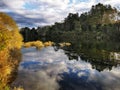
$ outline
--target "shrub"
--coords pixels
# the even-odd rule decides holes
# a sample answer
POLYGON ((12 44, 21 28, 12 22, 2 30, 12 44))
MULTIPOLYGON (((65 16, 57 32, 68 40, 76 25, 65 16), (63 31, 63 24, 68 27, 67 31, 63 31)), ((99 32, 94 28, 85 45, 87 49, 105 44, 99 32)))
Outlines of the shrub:
POLYGON ((12 18, 6 14, 4 13, 0 13, 0 90, 8 90, 8 87, 11 82, 15 79, 16 73, 17 68, 20 60, 21 60, 21 55, 20 50, 22 43, 22 37, 19 33, 18 28, 16 24, 12 18))
POLYGON ((68 42, 61 42, 63 43, 59 43, 60 47, 69 46, 72 44, 68 42))
POLYGON ((44 44, 45 47, 50 46, 52 46, 54 43, 50 41, 46 42, 44 44))
POLYGON ((24 47, 28 48, 34 46, 39 49, 42 49, 40 48, 44 47, 44 45, 42 41, 31 41, 33 42, 28 42, 23 44, 24 47))

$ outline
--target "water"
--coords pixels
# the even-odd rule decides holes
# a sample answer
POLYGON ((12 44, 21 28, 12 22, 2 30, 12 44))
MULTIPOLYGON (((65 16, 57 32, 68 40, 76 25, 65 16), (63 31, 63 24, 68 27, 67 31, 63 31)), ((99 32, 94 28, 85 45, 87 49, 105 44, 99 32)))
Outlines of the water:
POLYGON ((53 47, 49 47, 41 49, 40 51, 35 49, 34 47, 31 48, 23 48, 22 51, 23 55, 23 59, 21 63, 20 64, 17 78, 16 79, 13 83, 14 86, 21 86, 26 90, 120 90, 120 68, 119 64, 104 64, 95 62, 91 62, 85 58, 82 58, 82 56, 70 55, 72 54, 66 53, 66 51, 62 49, 55 50, 53 47), (74 58, 69 58, 72 57, 74 58))

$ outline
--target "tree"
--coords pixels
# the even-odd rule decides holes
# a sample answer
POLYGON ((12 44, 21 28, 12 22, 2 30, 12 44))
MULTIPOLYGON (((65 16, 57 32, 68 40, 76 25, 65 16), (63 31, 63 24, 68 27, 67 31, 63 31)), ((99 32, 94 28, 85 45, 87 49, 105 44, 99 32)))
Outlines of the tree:
POLYGON ((4 87, 8 84, 12 82, 14 78, 13 78, 15 75, 16 70, 18 66, 18 64, 21 58, 19 57, 21 57, 20 54, 20 50, 22 43, 22 37, 19 33, 18 28, 14 20, 8 15, 4 13, 0 13, 0 90, 4 90, 4 87))
POLYGON ((0 14, 0 18, 1 22, 0 20, 0 25, 2 29, 1 28, 1 32, 4 32, 0 34, 2 35, 2 37, 6 38, 11 37, 9 40, 9 42, 7 46, 10 48, 20 48, 22 44, 22 36, 19 34, 18 27, 15 22, 11 17, 6 14, 1 12, 0 14), (7 33, 9 35, 5 35, 5 36, 1 34, 6 34, 4 33, 9 32, 9 34, 7 33))

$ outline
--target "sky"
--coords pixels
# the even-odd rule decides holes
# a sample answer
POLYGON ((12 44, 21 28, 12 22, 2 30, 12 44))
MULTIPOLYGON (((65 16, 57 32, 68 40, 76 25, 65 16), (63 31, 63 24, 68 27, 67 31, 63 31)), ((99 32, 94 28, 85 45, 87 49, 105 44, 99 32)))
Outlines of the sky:
POLYGON ((68 56, 66 55, 64 50, 60 49, 57 51, 55 51, 53 47, 49 47, 43 48, 39 51, 34 47, 32 48, 26 48, 22 49, 22 55, 23 53, 22 61, 19 68, 18 75, 16 79, 13 83, 16 85, 14 86, 23 86, 25 90, 60 90, 58 89, 62 86, 61 85, 60 83, 62 83, 64 90, 106 90, 120 90, 120 68, 119 64, 118 67, 114 67, 113 65, 112 70, 110 70, 106 67, 103 71, 100 72, 95 69, 93 69, 94 65, 93 66, 88 62, 82 61, 80 57, 77 62, 75 59, 71 60, 68 60, 68 56), (65 88, 64 86, 65 84, 66 86, 65 88))
POLYGON ((62 22, 66 16, 70 13, 79 13, 79 15, 84 12, 85 12, 89 11, 92 5, 96 5, 98 3, 109 4, 113 7, 120 8, 120 0, 0 0, 0 12, 4 12, 10 15, 17 23, 19 27, 33 27, 42 26, 51 25, 55 23, 56 22, 62 22))

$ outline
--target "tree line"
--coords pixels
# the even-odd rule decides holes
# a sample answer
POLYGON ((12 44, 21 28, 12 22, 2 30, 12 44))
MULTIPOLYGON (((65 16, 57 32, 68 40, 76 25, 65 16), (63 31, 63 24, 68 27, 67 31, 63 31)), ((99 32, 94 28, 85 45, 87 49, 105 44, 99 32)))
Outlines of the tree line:
POLYGON ((55 22, 54 25, 52 25, 41 27, 34 28, 30 29, 29 27, 22 28, 20 31, 24 38, 24 42, 40 40, 45 41, 51 41, 59 43, 60 42, 68 42, 72 43, 72 46, 68 48, 70 49, 63 48, 61 48, 65 50, 69 53, 66 53, 70 60, 71 59, 77 59, 76 52, 77 54, 77 55, 81 57, 82 60, 89 60, 90 63, 93 64, 94 67, 92 68, 97 68, 98 70, 102 70, 106 68, 107 66, 110 70, 112 67, 117 65, 117 62, 113 61, 110 60, 110 53, 113 52, 120 52, 120 10, 117 9, 112 7, 109 5, 104 5, 100 3, 98 3, 98 4, 91 7, 90 11, 83 13, 80 15, 77 13, 69 13, 67 17, 65 18, 63 22, 55 22), (75 53, 75 57, 73 54, 70 53, 75 53), (102 64, 102 68, 101 66, 102 64))
POLYGON ((90 11, 88 12, 82 13, 80 16, 78 13, 72 14, 74 13, 69 13, 67 17, 65 18, 63 22, 59 23, 57 22, 53 25, 35 28, 30 29, 29 27, 22 28, 20 31, 24 39, 24 42, 40 40, 46 41, 51 40, 49 41, 60 42, 70 42, 73 44, 80 42, 95 42, 99 41, 104 42, 108 41, 119 42, 120 40, 120 13, 117 9, 112 7, 109 5, 104 5, 100 3, 99 3, 96 5, 91 7, 90 11))

